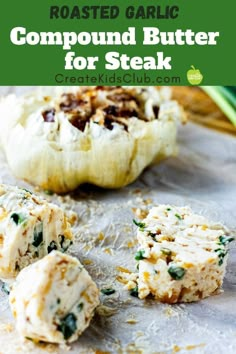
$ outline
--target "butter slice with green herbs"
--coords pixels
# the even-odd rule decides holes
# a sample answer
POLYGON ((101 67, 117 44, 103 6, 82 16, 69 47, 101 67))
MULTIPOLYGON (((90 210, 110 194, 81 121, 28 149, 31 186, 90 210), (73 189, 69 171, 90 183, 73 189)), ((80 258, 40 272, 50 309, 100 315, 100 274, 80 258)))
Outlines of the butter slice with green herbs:
POLYGON ((228 253, 227 246, 233 239, 222 225, 214 223, 208 220, 203 216, 194 214, 189 207, 178 207, 170 205, 161 205, 152 208, 146 218, 141 223, 134 221, 138 228, 138 239, 140 246, 135 258, 139 262, 138 266, 139 272, 137 281, 139 298, 143 299, 150 294, 154 296, 159 301, 168 303, 185 302, 190 302, 205 298, 217 291, 222 284, 226 266, 227 254, 228 253))
POLYGON ((52 251, 51 253, 35 263, 25 268, 18 276, 10 294, 10 305, 13 315, 16 320, 16 328, 22 336, 35 341, 41 341, 53 343, 67 343, 75 341, 78 337, 88 326, 95 310, 99 303, 99 292, 97 287, 87 272, 76 258, 57 251, 52 251))
POLYGON ((11 282, 17 275, 21 269, 43 257, 52 251, 56 249, 64 252, 72 242, 72 234, 70 226, 62 209, 55 205, 46 201, 40 197, 33 194, 30 191, 16 187, 0 184, 0 278, 4 281, 11 282))

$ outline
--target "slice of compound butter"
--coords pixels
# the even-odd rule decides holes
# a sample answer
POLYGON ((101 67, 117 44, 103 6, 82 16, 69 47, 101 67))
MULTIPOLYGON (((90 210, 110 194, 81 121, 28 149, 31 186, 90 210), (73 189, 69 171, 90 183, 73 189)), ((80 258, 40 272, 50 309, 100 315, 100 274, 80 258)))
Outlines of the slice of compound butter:
POLYGON ((22 336, 38 341, 42 341, 54 343, 74 342, 78 337, 88 326, 95 310, 99 303, 99 292, 96 285, 92 280, 88 273, 76 258, 70 256, 57 251, 53 251, 39 261, 27 267, 19 274, 10 294, 10 304, 13 315, 16 320, 16 328, 22 336))
POLYGON ((20 270, 31 263, 36 261, 46 255, 54 249, 65 251, 72 242, 72 235, 71 230, 64 213, 59 207, 48 202, 26 190, 11 186, 1 184, 0 187, 0 278, 4 281, 9 281, 13 280, 20 270))
POLYGON ((227 244, 234 239, 227 235, 226 229, 221 225, 209 221, 204 217, 193 213, 189 207, 179 207, 167 205, 160 205, 151 209, 147 217, 141 223, 137 223, 139 227, 138 234, 138 239, 140 246, 135 258, 139 261, 139 273, 137 282, 138 286, 138 296, 142 299, 151 294, 159 301, 169 303, 197 301, 214 293, 222 284, 226 266, 227 250, 227 244))

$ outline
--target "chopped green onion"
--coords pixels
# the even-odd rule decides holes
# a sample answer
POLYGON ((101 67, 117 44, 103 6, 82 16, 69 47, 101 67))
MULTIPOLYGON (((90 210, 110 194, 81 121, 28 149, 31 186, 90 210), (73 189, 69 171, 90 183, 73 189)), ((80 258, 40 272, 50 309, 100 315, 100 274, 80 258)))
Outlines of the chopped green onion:
POLYGON ((177 219, 182 220, 182 217, 178 214, 177 213, 175 214, 176 218, 179 218, 177 219))
POLYGON ((151 237, 152 237, 152 239, 156 242, 158 241, 154 238, 158 235, 155 233, 153 233, 150 231, 149 230, 147 235, 151 237))
POLYGON ((146 226, 146 224, 142 222, 138 222, 134 219, 133 218, 133 223, 137 226, 139 227, 140 231, 144 231, 144 230, 146 226))
POLYGON ((1 290, 7 294, 8 296, 10 293, 10 289, 8 284, 7 283, 3 283, 1 289, 1 290))
POLYGON ((219 238, 219 242, 216 244, 222 245, 226 245, 231 242, 235 240, 234 237, 220 236, 219 238))
POLYGON ((15 213, 11 214, 10 218, 13 220, 16 225, 22 224, 26 219, 27 218, 23 215, 19 213, 15 213))
POLYGON ((28 193, 32 195, 32 192, 27 189, 23 188, 21 189, 28 193))
POLYGON ((63 335, 65 340, 69 339, 75 332, 77 329, 77 322, 76 324, 77 319, 75 315, 72 313, 70 313, 64 317, 61 321, 60 326, 59 324, 58 329, 63 335))
POLYGON ((61 250, 60 251, 64 253, 64 251, 65 253, 68 249, 73 243, 72 241, 68 239, 63 235, 59 235, 59 237, 58 237, 61 248, 61 250))
POLYGON ((83 303, 79 303, 77 307, 79 311, 80 312, 81 312, 84 306, 84 304, 83 303))
POLYGON ((134 297, 138 297, 138 286, 136 286, 136 287, 130 290, 130 295, 134 297))
POLYGON ((135 260, 139 261, 144 259, 147 257, 144 257, 145 250, 144 252, 144 250, 140 250, 136 252, 135 256, 135 260))
POLYGON ((183 268, 173 264, 169 266, 168 271, 168 272, 173 279, 176 280, 181 280, 184 276, 186 272, 187 271, 183 268))
POLYGON ((227 254, 229 252, 223 249, 219 248, 214 250, 217 254, 219 259, 219 262, 218 263, 220 267, 222 265, 224 261, 224 258, 227 254))
POLYGON ((53 241, 55 240, 51 241, 47 248, 48 253, 52 252, 53 250, 57 250, 57 245, 55 241, 53 241))
POLYGON ((36 247, 37 247, 42 243, 43 239, 43 223, 39 223, 41 224, 36 225, 34 231, 34 241, 32 243, 33 246, 36 247))
POLYGON ((101 289, 101 293, 108 296, 114 294, 115 292, 115 290, 110 288, 106 288, 108 289, 101 289))

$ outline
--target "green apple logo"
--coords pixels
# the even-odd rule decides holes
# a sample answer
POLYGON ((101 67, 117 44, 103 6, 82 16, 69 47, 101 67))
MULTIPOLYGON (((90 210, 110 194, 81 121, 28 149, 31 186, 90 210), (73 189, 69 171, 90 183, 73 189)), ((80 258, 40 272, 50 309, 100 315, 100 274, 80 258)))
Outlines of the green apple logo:
POLYGON ((195 68, 192 64, 191 67, 193 69, 188 70, 187 74, 187 78, 190 84, 193 85, 198 85, 202 82, 203 76, 200 71, 201 70, 195 69, 195 68))

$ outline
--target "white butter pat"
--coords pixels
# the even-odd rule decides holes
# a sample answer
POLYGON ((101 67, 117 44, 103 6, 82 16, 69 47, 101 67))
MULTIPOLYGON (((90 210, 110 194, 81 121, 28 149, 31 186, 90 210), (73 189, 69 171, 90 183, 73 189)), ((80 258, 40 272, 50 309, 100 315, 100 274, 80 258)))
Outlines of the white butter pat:
POLYGON ((46 255, 55 249, 60 250, 64 252, 72 242, 72 234, 70 226, 62 209, 55 205, 50 203, 26 190, 17 187, 1 184, 0 187, 0 279, 11 282, 14 279, 21 269, 46 255))
POLYGON ((88 326, 95 310, 99 303, 99 292, 97 287, 87 272, 76 258, 70 256, 57 251, 53 251, 42 259, 26 268, 19 274, 10 294, 10 305, 13 315, 16 320, 16 327, 21 336, 33 339, 35 341, 42 341, 54 343, 74 342, 78 337, 88 326))
POLYGON ((140 246, 135 258, 139 261, 138 288, 138 296, 142 299, 151 294, 159 301, 168 303, 185 302, 190 302, 205 298, 217 291, 222 284, 226 266, 227 254, 227 246, 233 239, 222 225, 208 221, 205 217, 193 213, 189 207, 179 207, 168 205, 160 205, 151 209, 148 215, 139 225, 138 235, 137 235, 140 246))

